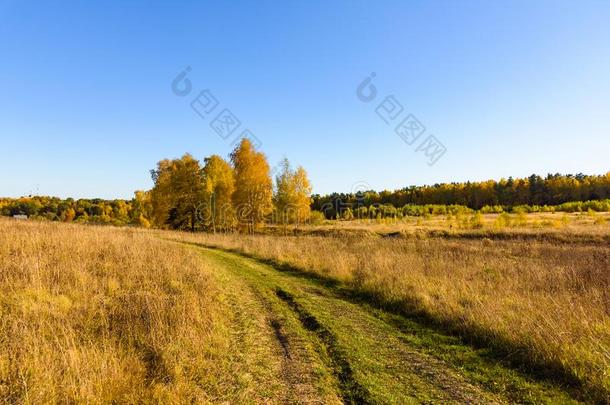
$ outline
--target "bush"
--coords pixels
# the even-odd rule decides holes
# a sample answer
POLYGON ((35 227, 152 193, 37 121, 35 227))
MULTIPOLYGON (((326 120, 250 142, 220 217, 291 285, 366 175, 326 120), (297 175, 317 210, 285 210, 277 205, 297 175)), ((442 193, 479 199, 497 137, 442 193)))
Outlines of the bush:
POLYGON ((496 219, 494 223, 494 226, 498 228, 502 228, 506 227, 511 226, 511 218, 509 214, 505 212, 501 213, 496 219))
POLYGON ((486 205, 479 210, 482 214, 498 214, 504 212, 504 208, 502 206, 498 205, 491 206, 487 205, 486 205))
POLYGON ((323 213, 319 211, 313 210, 311 212, 309 220, 311 224, 315 225, 319 225, 323 223, 326 219, 323 213))

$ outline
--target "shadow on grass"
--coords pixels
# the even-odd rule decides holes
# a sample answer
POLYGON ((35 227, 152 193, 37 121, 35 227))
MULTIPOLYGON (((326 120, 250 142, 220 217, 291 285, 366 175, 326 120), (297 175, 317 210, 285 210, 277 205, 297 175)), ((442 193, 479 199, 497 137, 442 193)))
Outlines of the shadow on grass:
POLYGON ((499 365, 512 370, 526 380, 533 380, 560 387, 576 400, 604 404, 608 403, 608 394, 597 387, 588 386, 560 363, 537 359, 537 354, 527 347, 518 345, 485 329, 471 325, 467 329, 456 322, 438 319, 424 310, 421 301, 413 297, 391 301, 373 292, 359 291, 353 286, 309 271, 289 264, 232 249, 200 243, 171 240, 196 247, 223 251, 241 256, 271 267, 289 276, 307 281, 325 289, 335 297, 362 306, 375 316, 405 334, 418 335, 422 338, 418 346, 429 349, 430 354, 444 361, 455 364, 455 360, 437 356, 431 348, 439 345, 448 346, 462 345, 471 347, 485 367, 499 365))
POLYGON ((275 291, 277 297, 286 303, 297 316, 304 328, 314 333, 322 344, 323 344, 331 362, 330 366, 338 380, 343 401, 350 404, 366 404, 373 403, 368 392, 354 377, 352 367, 337 342, 336 338, 331 331, 318 322, 316 318, 305 310, 294 298, 290 293, 278 287, 275 291))

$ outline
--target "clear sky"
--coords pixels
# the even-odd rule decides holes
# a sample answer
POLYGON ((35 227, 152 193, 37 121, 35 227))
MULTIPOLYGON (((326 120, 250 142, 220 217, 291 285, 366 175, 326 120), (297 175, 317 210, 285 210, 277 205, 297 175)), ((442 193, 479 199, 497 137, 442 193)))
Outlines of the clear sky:
POLYGON ((525 176, 552 172, 598 174, 610 171, 610 1, 242 1, 185 2, 137 1, 0 1, 0 196, 19 196, 32 193, 65 197, 131 198, 133 190, 152 187, 149 172, 161 158, 179 157, 186 151, 201 159, 210 154, 228 155, 233 137, 246 127, 260 140, 272 166, 284 156, 308 169, 315 192, 350 191, 354 188, 395 189, 415 184, 525 176), (393 131, 396 123, 413 113, 427 130, 416 142, 409 146, 393 131), (217 113, 228 107, 243 125, 226 141, 209 126, 217 113), (218 108, 203 119, 190 108, 191 101, 205 88, 219 100, 218 108), (376 113, 377 106, 390 94, 405 108, 395 122, 385 123, 376 113), (418 145, 433 133, 447 151, 432 167, 418 145), (192 93, 181 98, 173 93, 171 81, 189 65, 192 93), (373 72, 377 98, 368 104, 356 97, 356 87, 373 72))

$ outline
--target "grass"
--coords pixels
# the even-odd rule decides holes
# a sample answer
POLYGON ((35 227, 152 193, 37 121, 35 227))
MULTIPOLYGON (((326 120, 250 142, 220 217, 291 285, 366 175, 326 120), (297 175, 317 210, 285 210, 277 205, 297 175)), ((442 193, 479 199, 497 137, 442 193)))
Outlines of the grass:
POLYGON ((309 399, 319 403, 339 403, 336 384, 320 360, 309 354, 311 344, 296 319, 286 316, 288 309, 266 301, 248 283, 201 254, 201 250, 159 239, 154 233, 136 229, 0 219, 0 403, 176 403, 283 403, 309 399), (283 340, 291 341, 290 361, 286 360, 282 345, 283 340))
MULTIPOLYGON (((480 237, 518 239, 537 239, 556 240, 571 243, 583 241, 589 242, 610 243, 610 213, 583 212, 579 213, 557 213, 476 214, 450 215, 438 215, 432 216, 377 219, 370 219, 342 221, 326 221, 317 225, 303 225, 290 231, 293 235, 326 236, 363 235, 368 236, 387 236, 408 238, 435 237, 480 237)), ((262 231, 267 234, 284 235, 287 231, 281 226, 268 226, 262 231)))
MULTIPOLYGON (((268 356, 255 342, 240 359, 233 354, 237 339, 229 305, 210 266, 197 253, 183 246, 168 243, 131 229, 0 220, 0 402, 13 403, 169 403, 259 400, 258 388, 270 379, 264 372, 273 358, 268 356)), ((274 396, 279 389, 277 383, 268 385, 267 396, 274 396)))
POLYGON ((462 403, 567 403, 576 402, 555 384, 537 381, 527 374, 509 367, 506 363, 491 356, 487 349, 474 349, 459 339, 403 317, 368 305, 355 296, 342 284, 286 267, 275 267, 227 252, 205 250, 206 258, 217 263, 216 268, 224 268, 246 281, 273 305, 276 313, 284 312, 284 320, 296 318, 302 325, 301 336, 305 333, 306 340, 313 343, 310 347, 317 359, 314 364, 324 364, 336 379, 336 388, 345 402, 352 403, 420 403, 425 402, 462 403))
POLYGON ((610 246, 598 240, 581 239, 565 230, 562 244, 555 239, 534 239, 526 241, 509 237, 494 239, 478 237, 476 229, 463 237, 444 238, 382 238, 372 234, 335 233, 335 237, 303 236, 280 237, 265 235, 176 235, 181 239, 234 250, 295 267, 303 271, 343 283, 369 301, 399 313, 422 318, 428 322, 464 338, 476 345, 493 348, 515 364, 529 367, 537 374, 576 385, 589 398, 602 402, 610 402, 610 246))
POLYGON ((575 398, 608 403, 609 381, 610 303, 609 246, 596 239, 573 239, 566 231, 563 243, 548 239, 481 238, 476 228, 462 237, 381 237, 337 233, 337 237, 194 234, 2 219, 0 223, 0 400, 10 403, 69 402, 174 403, 281 403, 301 401, 331 403, 346 401, 415 403, 424 402, 570 402, 575 398), (232 249, 273 263, 273 267, 230 253, 201 249, 191 243, 232 249))

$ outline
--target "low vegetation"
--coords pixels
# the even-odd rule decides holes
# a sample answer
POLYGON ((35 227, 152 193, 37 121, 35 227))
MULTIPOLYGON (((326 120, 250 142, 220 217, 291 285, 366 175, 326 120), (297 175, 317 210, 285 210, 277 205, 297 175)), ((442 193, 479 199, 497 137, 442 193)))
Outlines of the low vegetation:
POLYGON ((15 403, 139 403, 152 401, 170 403, 212 400, 228 393, 220 381, 231 373, 228 345, 223 329, 223 316, 211 270, 189 249, 154 239, 128 229, 57 224, 1 219, 0 224, 0 402, 15 403))
POLYGON ((504 353, 517 364, 527 365, 544 374, 579 385, 590 397, 604 402, 610 400, 610 248, 607 243, 571 242, 559 243, 555 240, 533 240, 527 243, 516 239, 496 240, 485 238, 386 238, 370 235, 344 233, 334 237, 306 236, 281 236, 217 234, 175 234, 176 238, 237 251, 296 267, 302 271, 345 283, 354 291, 372 301, 402 313, 423 318, 479 344, 492 347, 504 353))
POLYGON ((425 403, 515 403, 528 404, 551 403, 571 404, 579 402, 577 393, 555 382, 541 380, 522 370, 517 370, 485 349, 473 347, 437 328, 370 306, 344 288, 341 283, 335 283, 288 268, 271 265, 235 253, 197 247, 218 271, 230 275, 224 284, 233 290, 245 291, 235 286, 234 281, 247 284, 252 292, 266 303, 258 312, 272 312, 272 322, 284 349, 287 375, 296 377, 295 399, 283 402, 314 403, 334 403, 332 392, 345 403, 367 404, 390 403, 394 404, 425 403))
POLYGON ((526 243, 514 237, 492 239, 480 236, 476 228, 450 239, 425 233, 416 236, 387 237, 337 228, 332 237, 223 233, 189 233, 1 219, 0 231, 0 398, 10 402, 235 402, 292 401, 305 398, 336 403, 337 397, 404 398, 485 397, 500 401, 534 402, 566 397, 566 383, 585 400, 607 402, 610 398, 610 311, 609 244, 596 240, 575 240, 563 229, 565 240, 534 239, 526 243), (356 327, 384 335, 383 340, 395 339, 405 357, 413 356, 429 373, 425 380, 396 365, 384 372, 411 389, 393 390, 382 376, 383 364, 392 364, 391 347, 364 344, 349 331, 356 327), (194 247, 192 243, 235 250, 296 271, 285 275, 234 255, 215 254, 194 247), (495 360, 463 344, 493 348, 495 360), (387 353, 370 364, 368 351, 387 353), (442 388, 449 380, 442 375, 452 375, 451 392, 442 388), (367 303, 385 309, 377 316, 367 303), (463 338, 455 341, 442 336, 447 332, 463 338), (332 312, 347 310, 339 321, 332 312), (535 382, 548 377, 553 384, 535 382), (317 279, 330 280, 337 284, 323 284, 317 279), (316 276, 308 281, 297 274, 316 276), (412 387, 407 376, 420 384, 412 387))
POLYGON ((315 223, 289 227, 288 230, 278 225, 270 224, 259 230, 261 234, 326 236, 357 235, 402 238, 477 238, 524 240, 534 240, 559 241, 567 243, 589 242, 594 243, 610 243, 610 213, 602 213, 590 211, 577 213, 520 213, 483 214, 476 212, 470 214, 436 215, 417 217, 373 219, 333 220, 320 220, 315 223))

